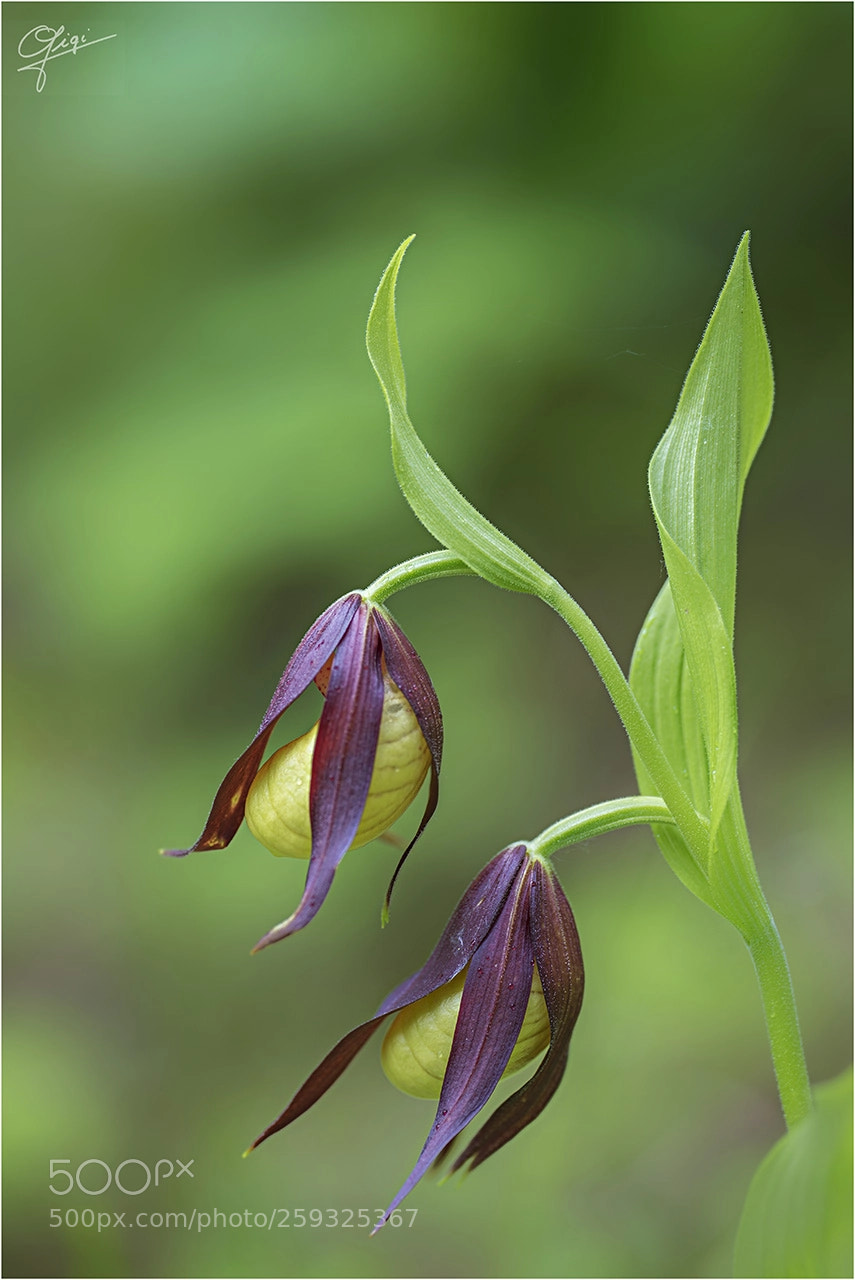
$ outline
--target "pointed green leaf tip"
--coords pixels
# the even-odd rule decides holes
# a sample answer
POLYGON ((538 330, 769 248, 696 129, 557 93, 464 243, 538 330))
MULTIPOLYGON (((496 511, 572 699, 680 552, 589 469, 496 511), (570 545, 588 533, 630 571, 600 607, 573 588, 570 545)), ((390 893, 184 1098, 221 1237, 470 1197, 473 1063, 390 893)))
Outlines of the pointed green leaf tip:
POLYGON ((774 1146, 758 1168, 748 1192, 736 1241, 734 1275, 738 1277, 843 1277, 852 1275, 852 1123, 852 1069, 816 1090, 815 1109, 774 1146))
POLYGON ((736 568, 736 540, 744 485, 750 466, 766 431, 772 411, 773 385, 771 358, 749 263, 749 233, 745 232, 699 348, 686 377, 672 422, 653 454, 649 470, 650 491, 658 522, 706 583, 720 611, 729 635, 733 632, 736 568))
POLYGON ((773 393, 771 358, 750 269, 747 232, 743 237, 697 353, 688 372, 672 422, 655 451, 649 466, 649 486, 708 761, 711 832, 713 836, 735 781, 737 745, 736 691, 732 649, 738 524, 745 480, 771 416, 773 393))
POLYGON ((476 573, 499 587, 538 595, 549 582, 548 576, 531 558, 481 514, 459 492, 429 454, 408 417, 406 403, 406 382, 397 331, 395 312, 395 287, 404 252, 415 237, 411 236, 402 243, 386 269, 377 290, 369 316, 366 337, 368 353, 386 398, 390 417, 393 464, 403 494, 419 520, 440 543, 462 559, 476 573))

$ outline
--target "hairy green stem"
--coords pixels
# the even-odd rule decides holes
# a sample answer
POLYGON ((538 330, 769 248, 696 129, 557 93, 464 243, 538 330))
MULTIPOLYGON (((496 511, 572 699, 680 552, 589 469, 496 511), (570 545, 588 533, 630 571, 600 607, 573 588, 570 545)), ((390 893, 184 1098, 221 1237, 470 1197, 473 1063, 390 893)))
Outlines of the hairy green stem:
POLYGON ((423 554, 401 563, 381 575, 364 590, 364 595, 377 604, 381 604, 393 594, 412 585, 438 578, 464 575, 469 576, 477 576, 474 570, 448 550, 423 554))
POLYGON ((674 819, 664 802, 658 797, 634 796, 614 800, 588 807, 558 821, 543 831, 533 840, 526 842, 530 854, 545 859, 565 847, 607 832, 634 825, 673 824, 674 819))
POLYGON ((709 830, 705 821, 696 811, 669 762, 620 666, 602 635, 581 607, 554 578, 550 578, 548 589, 540 596, 566 623, 578 638, 596 667, 634 748, 655 784, 701 869, 705 871, 708 856, 709 830))
POLYGON ((786 954, 771 911, 763 894, 757 875, 738 788, 734 787, 717 839, 717 852, 727 863, 728 902, 729 914, 742 933, 752 959, 759 984, 772 1060, 785 1121, 790 1128, 805 1117, 812 1108, 812 1098, 794 993, 786 954), (739 883, 739 901, 730 887, 735 880, 739 883))
POLYGON ((772 1059, 784 1116, 789 1128, 811 1110, 812 1101, 794 994, 785 951, 756 872, 738 789, 735 785, 717 835, 715 860, 709 865, 709 828, 697 813, 673 771, 607 643, 578 604, 556 581, 552 593, 542 598, 564 619, 588 652, 605 685, 632 742, 706 877, 709 866, 710 882, 720 911, 740 929, 749 949, 759 983, 772 1059))
POLYGON ((789 1129, 811 1111, 812 1099, 791 978, 784 948, 770 912, 764 930, 749 941, 749 949, 759 983, 772 1059, 784 1117, 789 1129))

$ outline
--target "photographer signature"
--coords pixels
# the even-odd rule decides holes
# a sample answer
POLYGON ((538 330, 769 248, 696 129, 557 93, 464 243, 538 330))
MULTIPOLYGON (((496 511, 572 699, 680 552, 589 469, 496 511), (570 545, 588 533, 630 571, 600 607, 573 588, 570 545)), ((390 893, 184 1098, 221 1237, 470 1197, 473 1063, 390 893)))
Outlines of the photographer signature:
POLYGON ((67 34, 64 25, 55 29, 46 25, 41 25, 34 28, 24 35, 18 45, 18 53, 27 65, 17 67, 18 71, 36 71, 36 91, 41 93, 46 83, 46 62, 69 53, 76 54, 79 50, 116 37, 116 33, 94 40, 87 40, 85 35, 75 35, 67 34))

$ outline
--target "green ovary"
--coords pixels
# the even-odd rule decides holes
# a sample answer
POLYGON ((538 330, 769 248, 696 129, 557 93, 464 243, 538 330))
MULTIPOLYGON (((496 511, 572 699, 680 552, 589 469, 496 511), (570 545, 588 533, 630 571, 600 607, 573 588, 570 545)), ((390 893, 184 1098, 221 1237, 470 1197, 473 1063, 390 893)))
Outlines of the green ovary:
MULTIPOLYGON (((455 1030, 466 973, 466 969, 434 992, 399 1011, 387 1033, 380 1053, 383 1070, 392 1084, 411 1096, 433 1100, 439 1097, 455 1030)), ((520 1033, 502 1077, 507 1076, 528 1065, 547 1047, 550 1039, 550 1026, 538 970, 534 967, 531 991, 520 1033)))
MULTIPOLYGON (((405 697, 384 671, 384 702, 377 749, 367 798, 358 829, 350 848, 360 847, 384 833, 403 813, 417 795, 430 765, 430 753, 415 716, 405 697)), ((312 762, 318 727, 317 723, 310 731, 275 752, 258 772, 248 795, 245 814, 248 827, 257 840, 275 855, 307 859, 311 852, 309 797, 312 762)))

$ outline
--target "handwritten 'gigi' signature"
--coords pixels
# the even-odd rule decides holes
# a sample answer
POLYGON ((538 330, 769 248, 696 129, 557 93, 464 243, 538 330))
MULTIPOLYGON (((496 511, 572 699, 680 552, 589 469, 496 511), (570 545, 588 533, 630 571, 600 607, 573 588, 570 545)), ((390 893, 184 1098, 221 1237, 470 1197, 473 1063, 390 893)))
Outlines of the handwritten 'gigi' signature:
POLYGON ((87 40, 85 35, 66 34, 66 30, 63 25, 55 29, 41 24, 23 36, 18 45, 18 54, 25 61, 25 65, 17 68, 18 71, 31 71, 36 73, 36 91, 41 93, 46 83, 46 73, 45 68, 48 61, 69 53, 76 54, 80 50, 116 37, 116 33, 93 40, 87 40))

